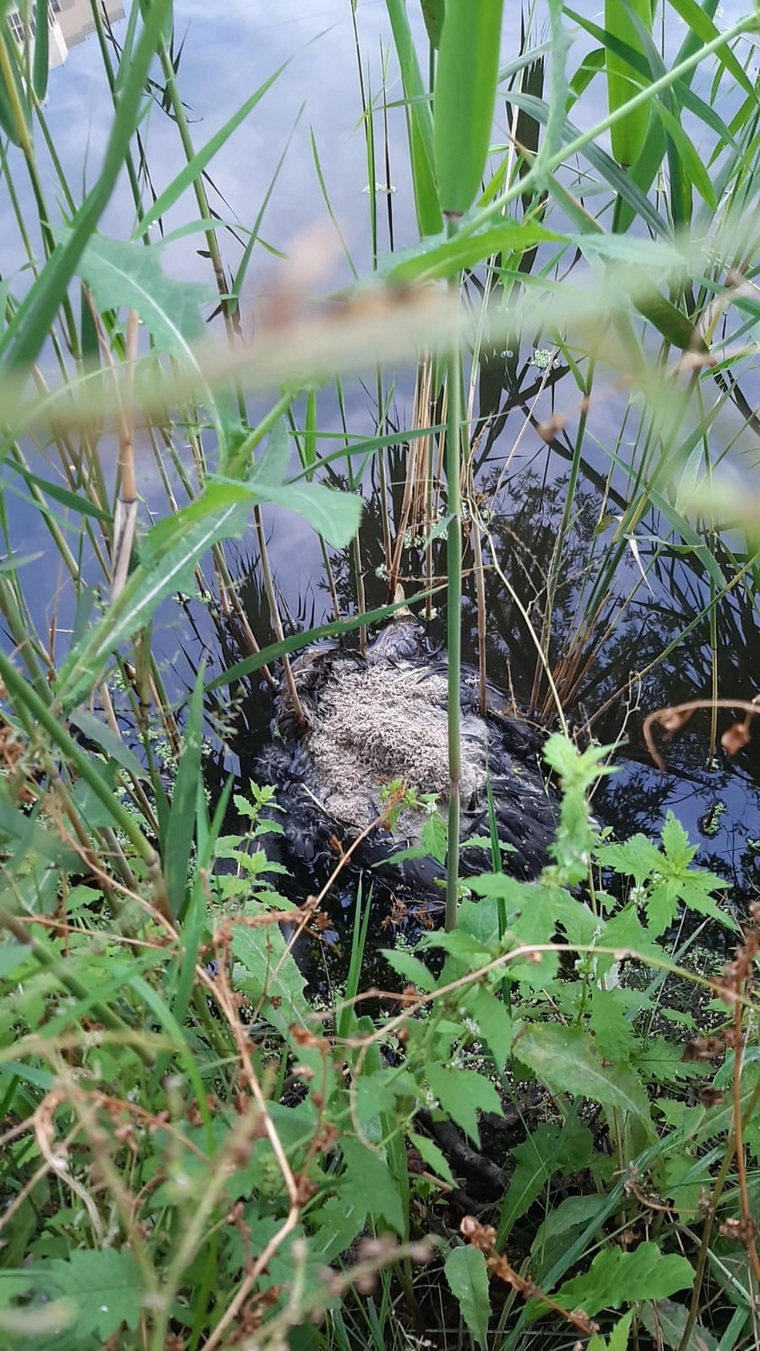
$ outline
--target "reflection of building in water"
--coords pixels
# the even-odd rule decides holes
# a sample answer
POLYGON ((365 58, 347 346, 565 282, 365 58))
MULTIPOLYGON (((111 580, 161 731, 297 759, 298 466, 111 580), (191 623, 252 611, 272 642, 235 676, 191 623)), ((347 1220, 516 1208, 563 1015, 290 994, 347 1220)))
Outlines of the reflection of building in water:
MULTIPOLYGON (((48 11, 49 35, 49 64, 50 68, 61 65, 66 59, 69 48, 82 42, 95 28, 90 0, 49 0, 48 11)), ((12 4, 7 16, 8 27, 20 46, 24 40, 24 21, 17 4, 12 4)), ((111 23, 124 17, 124 6, 117 0, 100 0, 101 11, 111 23)), ((33 16, 29 20, 30 33, 33 40, 35 32, 35 21, 33 16)))

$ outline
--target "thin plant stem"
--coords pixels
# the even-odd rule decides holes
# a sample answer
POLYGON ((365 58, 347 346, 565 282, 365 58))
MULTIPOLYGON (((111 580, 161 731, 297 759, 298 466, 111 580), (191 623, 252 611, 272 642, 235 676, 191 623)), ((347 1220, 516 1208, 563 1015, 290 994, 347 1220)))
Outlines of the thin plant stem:
MULTIPOLYGON (((448 358, 448 411, 446 441, 447 502, 449 517, 447 536, 447 643, 448 665, 448 743, 449 777, 448 830, 445 923, 447 930, 456 928, 459 882, 459 860, 461 753, 460 724, 462 563, 461 500, 461 427, 463 415, 463 392, 460 345, 456 341, 451 347, 448 358)), ((456 224, 449 219, 448 226, 449 237, 456 232, 456 224)), ((451 286, 458 289, 459 283, 456 279, 451 286)))

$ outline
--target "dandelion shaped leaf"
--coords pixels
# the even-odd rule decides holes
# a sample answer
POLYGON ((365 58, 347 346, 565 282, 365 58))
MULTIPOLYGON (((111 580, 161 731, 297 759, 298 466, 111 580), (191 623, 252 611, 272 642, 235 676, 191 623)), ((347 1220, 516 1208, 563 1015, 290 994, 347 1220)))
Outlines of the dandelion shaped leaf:
POLYGON ((471 1335, 479 1347, 485 1348, 487 1344, 488 1323, 491 1311, 489 1298, 488 1277, 484 1254, 470 1244, 453 1248, 447 1255, 444 1265, 446 1279, 458 1303, 464 1320, 471 1335))
POLYGON ((58 1294, 74 1302, 77 1310, 75 1328, 81 1340, 95 1334, 104 1342, 115 1334, 124 1323, 131 1331, 138 1327, 143 1291, 143 1287, 139 1266, 132 1252, 127 1249, 104 1248, 96 1251, 74 1250, 67 1259, 53 1259, 48 1266, 58 1294))
POLYGON ((525 1025, 516 1033, 514 1051, 517 1057, 535 1073, 537 1078, 552 1091, 590 1099, 607 1107, 630 1113, 642 1122, 652 1140, 655 1134, 651 1119, 650 1106, 645 1090, 635 1073, 625 1066, 604 1063, 596 1051, 591 1038, 581 1029, 547 1023, 525 1025))
POLYGON ((124 308, 134 309, 150 333, 157 348, 178 358, 191 358, 193 348, 207 337, 206 326, 200 312, 200 306, 214 300, 216 293, 205 285, 178 281, 166 275, 161 264, 160 253, 156 248, 145 248, 142 244, 119 241, 96 235, 89 241, 76 270, 89 286, 100 310, 124 308))

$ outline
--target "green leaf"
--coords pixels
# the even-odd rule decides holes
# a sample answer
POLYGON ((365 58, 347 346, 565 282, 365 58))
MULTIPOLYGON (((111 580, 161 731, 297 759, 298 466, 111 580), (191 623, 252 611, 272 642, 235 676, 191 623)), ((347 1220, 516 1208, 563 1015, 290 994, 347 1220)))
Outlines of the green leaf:
POLYGON ((435 49, 439 48, 445 12, 445 0, 420 0, 423 17, 430 44, 435 49))
POLYGON ((449 1286, 457 1301, 467 1328, 476 1343, 485 1350, 487 1345, 488 1327, 491 1311, 488 1282, 488 1274, 484 1254, 478 1249, 469 1244, 451 1249, 445 1259, 444 1270, 449 1286))
POLYGON ((547 1216, 539 1228, 532 1246, 532 1252, 536 1253, 557 1239, 563 1239, 574 1229, 586 1228, 603 1209, 607 1198, 597 1195, 566 1196, 547 1216))
POLYGON ((459 217, 468 210, 479 193, 488 154, 497 86, 503 0, 483 0, 474 8, 470 0, 447 0, 437 67, 433 110, 435 161, 441 209, 445 216, 459 217))
POLYGON ((138 779, 149 779, 148 772, 130 749, 111 728, 94 715, 84 710, 77 710, 69 719, 70 723, 77 728, 90 740, 100 747, 107 757, 138 779))
POLYGON ((110 523, 112 519, 111 513, 70 490, 31 473, 22 465, 14 462, 13 467, 14 471, 19 473, 27 484, 37 488, 57 502, 69 509, 98 520, 110 523))
POLYGON ((501 999, 483 984, 478 984, 471 989, 462 1002, 468 1013, 478 1025, 482 1039, 488 1047, 499 1070, 503 1070, 512 1049, 512 1020, 509 1010, 501 999))
POLYGON ((509 217, 498 224, 470 234, 457 233, 450 238, 438 235, 424 239, 416 248, 391 255, 384 268, 387 281, 391 284, 410 284, 416 281, 429 281, 451 277, 464 269, 475 265, 495 254, 509 252, 519 255, 543 242, 561 241, 564 237, 532 221, 518 222, 509 217))
POLYGON ((580 1308, 592 1317, 601 1310, 629 1305, 640 1300, 655 1300, 665 1298, 678 1291, 691 1288, 694 1278, 694 1271, 690 1262, 685 1258, 675 1254, 663 1254, 655 1242, 645 1242, 632 1252, 625 1252, 615 1246, 599 1252, 587 1272, 564 1283, 553 1299, 560 1307, 569 1310, 580 1308))
POLYGON ((37 0, 35 20, 35 35, 32 80, 34 91, 40 102, 44 101, 47 89, 49 62, 49 25, 48 16, 49 0, 37 0))
MULTIPOLYGON (((179 540, 173 549, 155 548, 155 566, 139 565, 130 576, 120 596, 109 605, 99 623, 78 643, 72 647, 60 671, 58 693, 64 708, 69 709, 88 694, 97 681, 110 654, 126 639, 131 637, 147 626, 160 603, 175 592, 194 590, 194 570, 198 561, 208 549, 221 540, 242 534, 249 520, 250 498, 244 494, 242 503, 239 492, 223 489, 215 491, 210 484, 192 506, 176 513, 169 523, 168 538, 179 540)), ((152 543, 150 534, 143 549, 150 558, 152 543)))
MULTIPOLYGON (((167 46, 171 45, 173 30, 173 0, 169 0, 166 6, 160 29, 160 43, 157 41, 157 51, 161 43, 167 46)), ((139 0, 140 13, 146 20, 151 10, 156 7, 157 0, 139 0)))
POLYGON ((477 1145, 479 1139, 477 1117, 477 1110, 501 1113, 501 1102, 493 1084, 474 1070, 450 1069, 440 1064, 431 1063, 426 1066, 426 1076, 430 1089, 442 1108, 477 1145))
MULTIPOLYGON (((637 1315, 655 1342, 661 1342, 676 1351, 682 1346, 689 1313, 688 1306, 670 1299, 661 1299, 654 1301, 644 1301, 639 1304, 637 1315)), ((722 1342, 700 1322, 696 1321, 686 1344, 686 1351, 716 1351, 719 1345, 727 1346, 732 1344, 730 1336, 724 1336, 722 1342)), ((748 1307, 737 1311, 749 1320, 751 1313, 748 1307)))
POLYGON ((239 924, 232 927, 232 952, 243 969, 236 969, 235 976, 236 984, 243 988, 256 1005, 263 1000, 262 1013, 284 1036, 295 1021, 305 1026, 311 1011, 305 996, 306 983, 292 955, 287 949, 283 934, 277 925, 269 924, 257 931, 239 924))
POLYGON ((499 1221, 497 1247, 501 1248, 507 1240, 516 1221, 525 1214, 555 1173, 568 1174, 587 1167, 591 1159, 593 1141, 590 1131, 580 1123, 575 1115, 571 1113, 561 1127, 551 1123, 540 1123, 532 1134, 514 1149, 515 1169, 510 1181, 499 1221))
POLYGON ((589 1098, 607 1107, 630 1113, 642 1122, 650 1135, 654 1137, 648 1098, 637 1076, 629 1069, 622 1066, 603 1065, 596 1053, 590 1037, 580 1029, 548 1023, 544 1024, 524 1024, 521 1032, 516 1029, 514 1052, 553 1092, 568 1093, 579 1098, 589 1098))
MULTIPOLYGON (((587 1351, 627 1351, 628 1344, 633 1316, 633 1310, 618 1321, 611 1330, 607 1341, 598 1334, 594 1334, 588 1342, 587 1351)), ((653 1331, 653 1336, 657 1335, 653 1331)))
POLYGON ((515 1222, 525 1214, 539 1195, 554 1171, 554 1159, 560 1135, 560 1128, 552 1123, 540 1123, 534 1132, 512 1151, 515 1164, 514 1172, 509 1182, 499 1222, 497 1246, 501 1247, 508 1239, 515 1222))
MULTIPOLYGON (((644 56, 644 48, 642 39, 633 21, 633 16, 639 19, 647 31, 651 31, 653 16, 652 0, 605 0, 604 16, 606 33, 623 40, 637 55, 644 56)), ((650 115, 650 105, 644 104, 622 115, 611 129, 612 155, 621 166, 628 167, 634 163, 643 147, 650 115)), ((633 78, 633 65, 609 49, 606 55, 609 112, 614 114, 640 92, 642 85, 633 78)))
POLYGON ((383 949, 382 954, 390 966, 394 970, 425 993, 429 993, 435 988, 436 980, 435 976, 425 964, 412 954, 402 949, 383 949))
POLYGON ((405 1231, 404 1213, 396 1180, 384 1160, 352 1138, 342 1138, 340 1144, 347 1170, 339 1192, 343 1199, 364 1207, 366 1213, 382 1218, 402 1237, 405 1231))
POLYGON ((265 456, 255 467, 244 488, 252 501, 265 501, 296 511, 334 548, 345 548, 356 534, 361 519, 362 499, 357 493, 338 491, 321 484, 300 479, 286 483, 277 473, 275 465, 265 456))
POLYGON ((407 108, 411 165, 418 227, 421 235, 438 235, 443 224, 435 179, 433 141, 433 122, 426 89, 419 67, 414 40, 409 23, 405 0, 386 0, 407 108))
POLYGON ((457 1186, 448 1162, 439 1146, 431 1139, 416 1132, 410 1131, 409 1138, 411 1142, 418 1150, 422 1158, 429 1168, 451 1186, 457 1186))
POLYGON ((94 1335, 103 1343, 117 1333, 124 1323, 132 1332, 138 1327, 144 1290, 139 1266, 133 1253, 127 1249, 104 1248, 96 1251, 74 1250, 67 1260, 54 1259, 45 1265, 51 1276, 58 1294, 74 1301, 77 1310, 75 1327, 79 1340, 94 1335))
POLYGON ((630 1059, 633 1043, 633 1032, 631 1023, 627 1017, 628 1002, 625 997, 628 992, 615 989, 603 989, 596 985, 592 985, 588 993, 590 1004, 589 1026, 594 1035, 594 1044, 602 1058, 609 1061, 626 1061, 630 1059))
POLYGON ((216 292, 203 285, 176 281, 165 274, 160 262, 161 252, 155 247, 145 248, 142 243, 119 241, 96 235, 89 242, 77 266, 77 273, 85 280, 101 310, 125 308, 136 310, 158 349, 194 363, 193 347, 206 338, 206 326, 200 314, 200 305, 216 298, 216 292))
MULTIPOLYGON (((14 145, 20 148, 23 144, 23 132, 18 126, 14 112, 14 107, 4 76, 0 74, 0 128, 14 145)), ((15 43, 8 30, 7 24, 3 23, 0 33, 0 41, 5 44, 9 62, 15 75, 15 43)), ((22 108, 28 123, 28 112, 25 101, 21 95, 17 104, 22 108)), ((15 80, 16 92, 21 94, 19 82, 15 80)))

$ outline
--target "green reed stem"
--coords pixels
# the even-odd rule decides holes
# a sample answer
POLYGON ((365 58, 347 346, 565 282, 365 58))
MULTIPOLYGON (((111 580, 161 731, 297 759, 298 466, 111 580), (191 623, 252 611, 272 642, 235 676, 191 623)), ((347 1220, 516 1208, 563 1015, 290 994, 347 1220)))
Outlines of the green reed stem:
MULTIPOLYGON (((448 392, 446 450, 447 501, 449 517, 447 536, 447 618, 449 798, 445 924, 448 931, 456 927, 458 901, 459 863, 461 752, 460 725, 462 564, 461 503, 461 430, 464 414, 460 344, 456 340, 448 355, 448 392)), ((448 220, 448 233, 451 237, 456 231, 456 222, 448 220)), ((459 290, 459 278, 452 280, 452 289, 459 290)))

